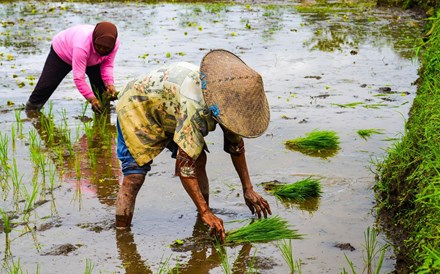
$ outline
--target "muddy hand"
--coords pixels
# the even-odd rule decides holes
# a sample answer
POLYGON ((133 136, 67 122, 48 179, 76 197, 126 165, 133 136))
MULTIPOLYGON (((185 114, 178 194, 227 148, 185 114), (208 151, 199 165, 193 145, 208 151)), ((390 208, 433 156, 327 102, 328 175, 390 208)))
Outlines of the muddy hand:
POLYGON ((117 95, 118 93, 115 88, 114 85, 108 85, 106 88, 106 93, 110 101, 113 101, 117 99, 117 95))
POLYGON ((224 242, 225 236, 225 232, 222 219, 221 219, 217 217, 213 214, 211 213, 206 213, 208 214, 201 215, 203 222, 207 224, 210 228, 210 235, 213 237, 217 237, 220 241, 222 243, 224 242))
POLYGON ((95 97, 91 98, 90 97, 89 101, 91 105, 94 112, 99 114, 100 113, 102 112, 102 107, 99 100, 95 97))
POLYGON ((257 214, 258 218, 261 218, 261 213, 264 213, 263 214, 266 219, 268 214, 270 215, 272 214, 269 203, 262 197, 259 194, 252 190, 245 192, 244 195, 245 201, 247 206, 248 206, 252 213, 253 214, 257 214))

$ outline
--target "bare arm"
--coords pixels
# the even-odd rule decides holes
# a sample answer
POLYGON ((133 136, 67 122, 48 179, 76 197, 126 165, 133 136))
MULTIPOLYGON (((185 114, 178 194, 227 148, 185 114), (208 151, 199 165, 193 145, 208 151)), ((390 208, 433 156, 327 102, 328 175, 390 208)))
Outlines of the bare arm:
POLYGON ((256 213, 259 219, 262 213, 266 219, 268 214, 272 214, 269 204, 264 198, 253 190, 253 186, 251 182, 247 166, 245 154, 244 142, 242 138, 238 136, 231 133, 224 129, 224 150, 231 155, 231 159, 239 177, 242 185, 243 193, 246 204, 249 208, 251 210, 252 214, 256 213))
POLYGON ((179 177, 184 188, 196 206, 202 220, 210 227, 211 235, 219 238, 222 243, 225 237, 225 231, 222 220, 213 214, 209 208, 208 202, 203 194, 200 186, 202 182, 200 182, 198 174, 205 174, 205 170, 206 155, 204 151, 202 153, 195 161, 188 156, 184 151, 179 148, 179 150, 176 161, 176 173, 179 177))

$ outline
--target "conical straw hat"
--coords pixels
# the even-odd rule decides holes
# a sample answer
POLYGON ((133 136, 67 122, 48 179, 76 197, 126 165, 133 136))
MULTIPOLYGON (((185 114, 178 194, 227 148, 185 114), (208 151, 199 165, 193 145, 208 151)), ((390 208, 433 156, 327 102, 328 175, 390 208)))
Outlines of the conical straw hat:
POLYGON ((251 138, 260 136, 268 127, 270 116, 269 106, 265 95, 262 77, 255 71, 244 63, 241 59, 231 52, 220 49, 210 51, 205 55, 201 62, 200 75, 202 86, 202 91, 205 102, 214 117, 222 126, 236 134, 244 137, 251 138))

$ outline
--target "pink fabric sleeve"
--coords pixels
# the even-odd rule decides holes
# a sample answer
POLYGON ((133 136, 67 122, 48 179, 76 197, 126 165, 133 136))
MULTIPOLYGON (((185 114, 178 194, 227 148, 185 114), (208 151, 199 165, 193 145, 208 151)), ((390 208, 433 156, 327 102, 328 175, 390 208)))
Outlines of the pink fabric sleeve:
POLYGON ((95 97, 94 93, 89 86, 86 81, 86 69, 87 65, 88 55, 87 51, 82 48, 78 47, 74 47, 72 57, 72 64, 73 78, 76 86, 80 93, 87 99, 95 97))
POLYGON ((114 67, 114 62, 120 43, 118 39, 113 50, 106 58, 101 64, 101 76, 103 81, 106 86, 109 85, 114 85, 114 75, 113 71, 114 67))

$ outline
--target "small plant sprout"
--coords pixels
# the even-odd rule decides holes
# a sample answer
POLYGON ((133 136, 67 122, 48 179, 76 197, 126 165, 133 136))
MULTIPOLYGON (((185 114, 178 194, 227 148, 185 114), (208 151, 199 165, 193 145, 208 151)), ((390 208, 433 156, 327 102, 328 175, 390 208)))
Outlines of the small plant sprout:
POLYGON ((366 139, 372 136, 370 135, 377 134, 383 134, 383 130, 381 129, 362 129, 357 131, 358 135, 365 140, 368 140, 366 139))
POLYGON ((364 256, 364 272, 366 269, 366 273, 370 273, 379 274, 381 269, 385 254, 386 249, 389 248, 387 244, 381 247, 378 246, 377 237, 379 233, 376 229, 368 227, 364 234, 366 254, 366 259, 364 256))
POLYGON ((14 112, 16 120, 17 127, 18 133, 19 138, 22 138, 22 131, 23 123, 21 119, 21 114, 22 110, 20 109, 15 109, 14 112))
POLYGON ((8 166, 8 150, 9 140, 7 135, 5 134, 0 133, 0 162, 4 173, 7 174, 8 166))
POLYGON ((283 258, 288 265, 291 271, 291 274, 297 273, 301 274, 302 273, 301 268, 301 260, 294 261, 292 243, 291 239, 287 240, 282 240, 277 246, 278 248, 281 252, 283 258))
POLYGON ((29 219, 29 215, 30 213, 33 209, 37 200, 37 197, 39 193, 39 186, 38 182, 34 182, 32 186, 32 191, 33 192, 29 193, 25 185, 23 185, 23 189, 22 191, 24 195, 25 199, 24 208, 23 210, 24 214, 24 219, 27 220, 29 219))
POLYGON ((94 268, 94 264, 92 263, 90 259, 86 259, 86 263, 85 272, 83 273, 87 274, 91 274, 92 273, 94 268))
POLYGON ((297 233, 297 230, 290 229, 287 221, 283 219, 279 216, 275 216, 269 218, 257 220, 252 222, 245 226, 228 232, 226 236, 225 243, 233 243, 237 244, 244 243, 271 242, 270 241, 285 239, 300 239, 304 236, 297 233))
MULTIPOLYGON (((386 250, 389 246, 387 243, 383 246, 379 247, 377 239, 378 231, 373 228, 368 227, 364 234, 365 245, 364 246, 366 254, 363 258, 364 263, 364 267, 361 273, 374 274, 378 274, 382 273, 381 270, 386 250)), ((344 255, 349 265, 352 274, 356 274, 356 269, 352 261, 345 255, 344 255)), ((343 267, 343 273, 349 273, 343 267)))
POLYGON ((14 191, 14 195, 16 195, 18 194, 20 190, 20 186, 22 185, 22 181, 23 175, 20 176, 18 169, 18 168, 15 157, 14 159, 13 157, 13 163, 12 167, 10 171, 11 178, 14 191))
POLYGON ((214 246, 215 248, 220 257, 221 265, 224 274, 231 274, 232 272, 231 265, 230 265, 227 251, 226 247, 221 245, 218 241, 214 244, 214 246))
POLYGON ((1 209, 0 208, 0 212, 3 222, 3 230, 5 234, 5 250, 4 252, 6 256, 7 256, 11 255, 10 248, 10 243, 9 234, 11 233, 12 229, 9 217, 7 213, 1 209))
POLYGON ((16 144, 16 140, 15 142, 16 134, 16 129, 14 124, 12 124, 11 127, 11 135, 12 147, 15 152, 16 144))

